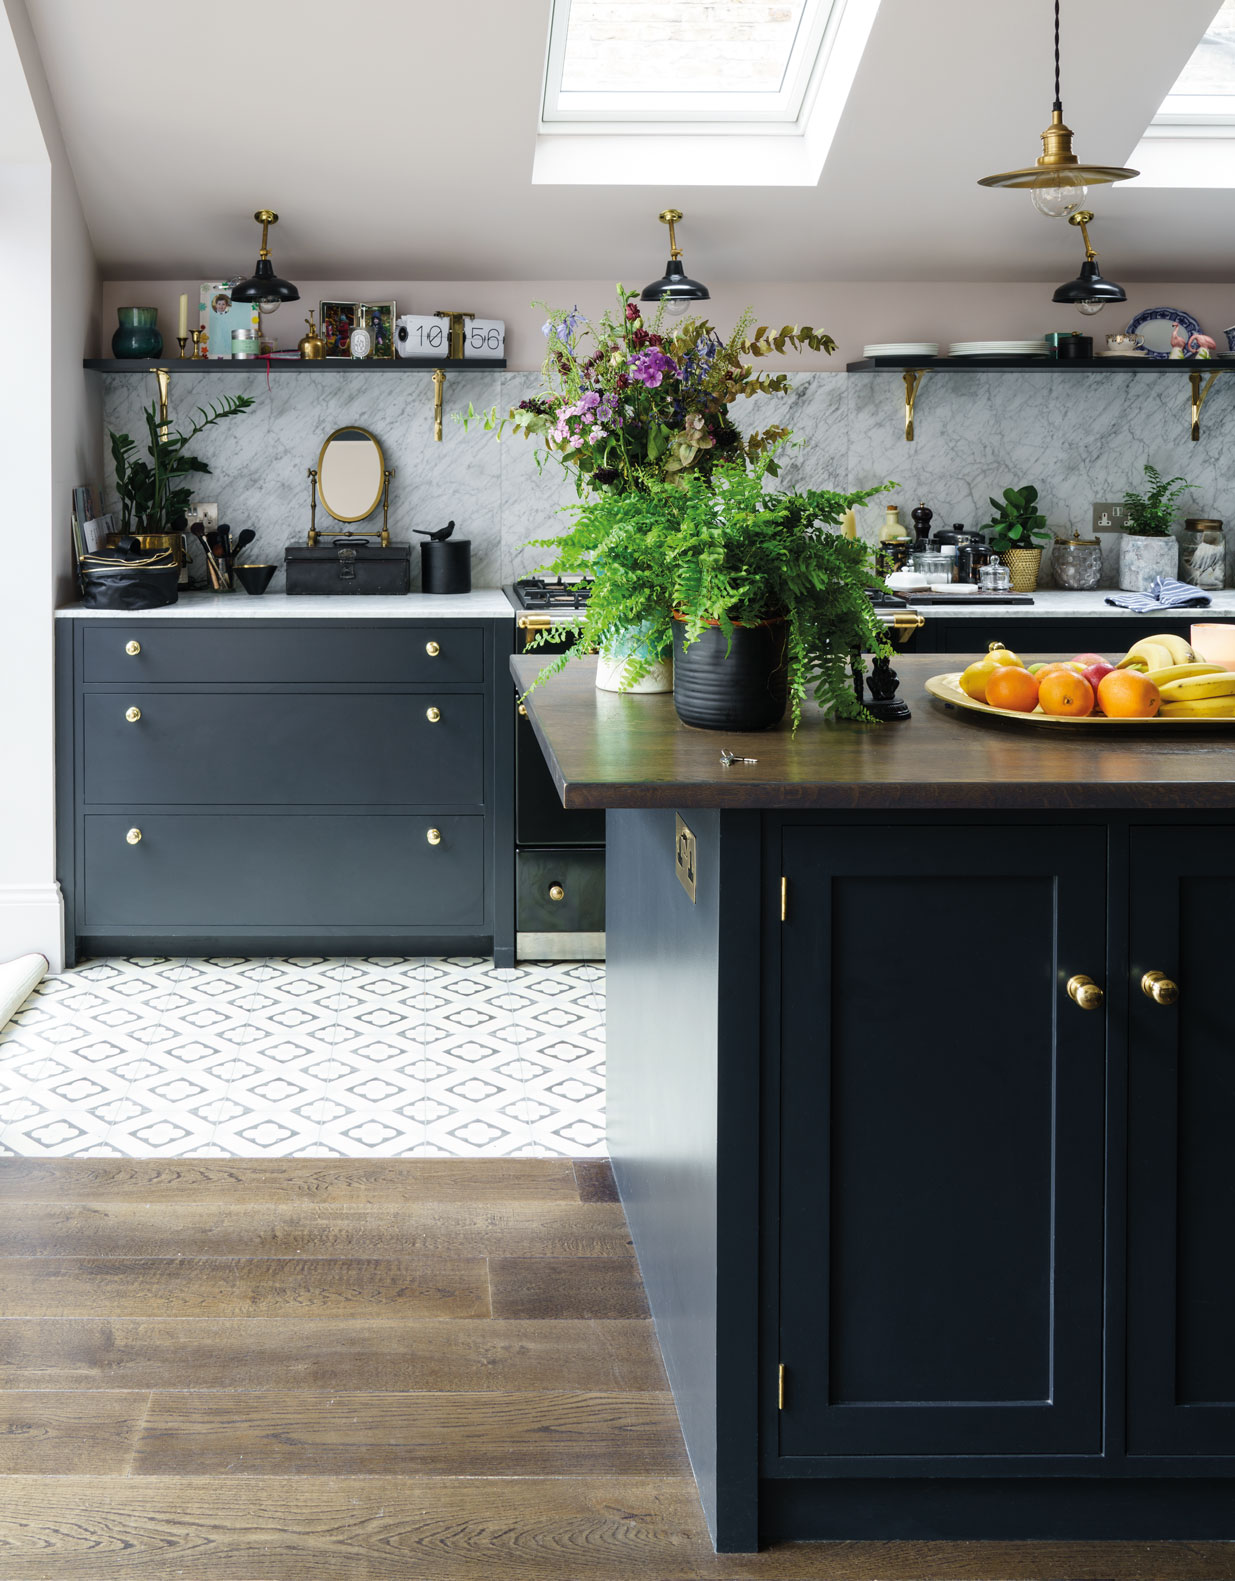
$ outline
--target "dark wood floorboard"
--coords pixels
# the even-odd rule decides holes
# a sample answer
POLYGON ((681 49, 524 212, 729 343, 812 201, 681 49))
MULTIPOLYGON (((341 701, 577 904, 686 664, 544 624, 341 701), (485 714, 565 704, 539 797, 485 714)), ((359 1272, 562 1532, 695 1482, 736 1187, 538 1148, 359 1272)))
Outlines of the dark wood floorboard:
POLYGON ((333 1259, 195 1258, 0 1258, 0 1317, 182 1316, 231 1318, 260 1310, 276 1315, 432 1316, 485 1317, 490 1315, 485 1258, 333 1259))
POLYGON ((608 1159, 579 1159, 574 1161, 574 1169, 581 1200, 585 1202, 605 1202, 616 1203, 620 1200, 611 1164, 608 1159))
POLYGON ((133 1475, 247 1475, 318 1477, 380 1475, 519 1477, 613 1475, 685 1477, 690 1471, 679 1437, 672 1396, 667 1393, 524 1392, 381 1394, 278 1392, 154 1393, 130 1468, 133 1475))
POLYGON ((199 1204, 176 1201, 160 1205, 156 1216, 144 1202, 24 1203, 0 1201, 0 1257, 76 1256, 145 1258, 206 1256, 261 1257, 387 1258, 420 1255, 458 1257, 495 1255, 567 1258, 634 1256, 620 1203, 518 1202, 491 1204, 426 1201, 360 1205, 293 1201, 273 1203, 230 1202, 199 1204))
POLYGON ((1228 1544, 788 1544, 753 1557, 712 1554, 607 1168, 588 1161, 0 1161, 0 1418, 0 1581, 587 1581, 1235 1581, 1235 1546, 1228 1544))
POLYGON ((489 1262, 494 1317, 500 1318, 586 1318, 609 1319, 645 1317, 649 1314, 636 1262, 631 1259, 577 1259, 494 1257, 489 1262))
POLYGON ((368 1319, 318 1317, 313 1320, 273 1315, 235 1319, 11 1319, 0 1322, 0 1389, 178 1389, 188 1385, 197 1390, 302 1389, 392 1392, 566 1389, 631 1392, 664 1390, 667 1386, 651 1321, 368 1319))

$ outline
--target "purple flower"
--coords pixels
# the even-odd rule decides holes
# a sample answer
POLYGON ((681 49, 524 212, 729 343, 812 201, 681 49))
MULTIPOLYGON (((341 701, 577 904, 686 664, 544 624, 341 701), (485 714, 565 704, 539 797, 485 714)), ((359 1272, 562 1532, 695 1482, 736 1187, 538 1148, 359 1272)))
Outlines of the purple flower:
POLYGON ((631 376, 649 388, 656 388, 660 386, 665 376, 678 376, 679 370, 673 359, 658 348, 653 347, 642 351, 631 360, 631 376))

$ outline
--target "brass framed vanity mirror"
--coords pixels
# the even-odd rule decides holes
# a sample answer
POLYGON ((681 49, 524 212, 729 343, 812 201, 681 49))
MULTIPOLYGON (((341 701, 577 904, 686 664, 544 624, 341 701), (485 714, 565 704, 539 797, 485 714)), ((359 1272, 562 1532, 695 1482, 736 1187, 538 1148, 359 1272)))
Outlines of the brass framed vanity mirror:
POLYGON ((367 520, 381 504, 383 515, 380 543, 384 548, 390 545, 388 524, 390 480, 394 473, 386 465, 380 444, 372 432, 350 424, 331 433, 322 445, 317 466, 308 470, 311 487, 311 521, 308 536, 308 547, 316 547, 319 538, 355 537, 351 524, 367 520), (344 526, 342 531, 316 528, 316 512, 319 499, 326 513, 344 526))

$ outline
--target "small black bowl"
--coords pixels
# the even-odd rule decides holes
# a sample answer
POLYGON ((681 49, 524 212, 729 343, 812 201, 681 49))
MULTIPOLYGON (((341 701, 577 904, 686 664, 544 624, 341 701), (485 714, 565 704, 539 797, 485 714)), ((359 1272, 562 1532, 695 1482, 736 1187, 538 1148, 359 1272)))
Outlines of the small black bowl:
POLYGON ((269 564, 244 564, 235 566, 234 574, 249 595, 259 595, 264 593, 275 573, 276 566, 269 564))

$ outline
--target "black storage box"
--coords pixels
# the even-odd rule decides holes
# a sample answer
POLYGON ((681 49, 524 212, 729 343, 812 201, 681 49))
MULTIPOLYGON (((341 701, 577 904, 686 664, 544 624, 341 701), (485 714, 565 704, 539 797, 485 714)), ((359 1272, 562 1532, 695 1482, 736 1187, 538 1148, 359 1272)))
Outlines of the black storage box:
POLYGON ((445 541, 428 541, 420 545, 421 565, 421 589, 422 593, 451 595, 468 593, 471 589, 471 541, 450 539, 445 541))
POLYGON ((384 548, 365 539, 339 538, 313 548, 301 545, 288 546, 285 550, 286 593, 290 594, 407 594, 410 590, 410 545, 393 543, 384 548))

